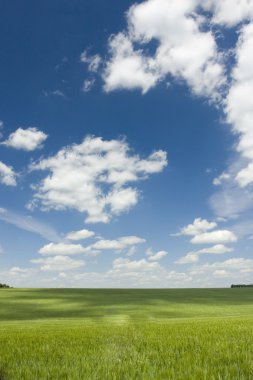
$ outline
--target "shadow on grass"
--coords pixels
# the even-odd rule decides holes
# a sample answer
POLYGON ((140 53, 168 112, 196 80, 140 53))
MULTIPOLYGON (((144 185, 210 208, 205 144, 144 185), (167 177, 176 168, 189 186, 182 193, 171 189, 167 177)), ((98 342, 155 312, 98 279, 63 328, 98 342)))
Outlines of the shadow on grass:
POLYGON ((4 370, 0 368, 0 380, 7 380, 7 376, 4 370))
POLYGON ((199 315, 213 315, 219 308, 221 313, 231 312, 231 307, 248 307, 253 306, 252 298, 253 294, 253 289, 248 289, 241 289, 125 289, 16 289, 0 292, 0 320, 29 320, 55 318, 101 318, 120 315, 126 315, 130 318, 172 318, 194 316, 199 315))

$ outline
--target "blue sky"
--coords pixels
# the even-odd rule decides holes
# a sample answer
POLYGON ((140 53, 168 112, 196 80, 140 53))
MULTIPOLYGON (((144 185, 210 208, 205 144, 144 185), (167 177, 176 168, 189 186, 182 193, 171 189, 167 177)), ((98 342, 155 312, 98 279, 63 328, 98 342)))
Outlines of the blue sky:
POLYGON ((253 131, 252 127, 253 113, 253 1, 219 0, 148 0, 143 2, 73 1, 13 2, 5 1, 1 4, 0 121, 0 282, 7 282, 14 286, 139 287, 196 287, 228 286, 234 282, 252 282, 253 264, 252 254, 253 244, 253 131))

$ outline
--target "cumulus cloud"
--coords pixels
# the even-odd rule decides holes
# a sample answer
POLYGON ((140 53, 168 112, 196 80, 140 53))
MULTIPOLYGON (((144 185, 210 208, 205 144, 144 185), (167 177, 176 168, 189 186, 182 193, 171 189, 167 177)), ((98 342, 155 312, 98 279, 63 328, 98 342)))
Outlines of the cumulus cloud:
POLYGON ((227 102, 227 106, 226 110, 227 114, 228 122, 232 124, 233 130, 239 137, 239 141, 237 146, 237 150, 243 157, 249 161, 248 165, 240 170, 236 176, 236 180, 240 187, 244 187, 253 182, 253 177, 252 173, 253 167, 253 134, 252 129, 253 107, 252 93, 253 89, 253 22, 242 28, 238 44, 236 50, 236 65, 233 70, 233 82, 228 95, 227 102))
POLYGON ((224 246, 226 245, 221 244, 217 244, 211 247, 208 247, 198 250, 193 251, 186 254, 187 255, 180 258, 180 259, 175 262, 178 264, 185 264, 194 263, 198 261, 201 254, 221 254, 233 252, 235 250, 232 248, 224 246))
POLYGON ((130 271, 134 271, 138 270, 139 271, 151 271, 155 269, 160 269, 160 265, 156 262, 151 263, 146 260, 147 259, 135 260, 131 261, 131 260, 123 258, 118 258, 113 261, 113 269, 116 270, 130 271))
POLYGON ((213 272, 213 276, 219 278, 229 277, 230 275, 230 273, 228 271, 224 270, 216 270, 213 272))
POLYGON ((94 249, 103 250, 121 250, 125 247, 124 246, 120 241, 116 240, 100 240, 98 241, 92 245, 93 250, 94 249))
POLYGON ((67 256, 66 256, 58 255, 60 256, 56 256, 45 258, 35 259, 31 260, 32 263, 37 264, 40 266, 40 270, 45 271, 54 271, 58 272, 69 271, 83 267, 85 265, 85 261, 81 260, 74 260, 67 256))
POLYGON ((144 243, 146 240, 142 238, 135 236, 126 236, 113 240, 106 240, 102 239, 96 242, 89 247, 96 250, 118 250, 120 251, 129 247, 129 246, 133 246, 144 243))
POLYGON ((30 127, 32 128, 22 129, 24 128, 19 128, 14 132, 10 134, 9 138, 5 141, 0 144, 17 149, 21 150, 30 151, 41 148, 43 143, 47 138, 48 136, 43 132, 34 127, 30 127))
POLYGON ((118 89, 131 89, 140 88, 144 94, 152 87, 155 85, 159 78, 159 75, 156 69, 154 60, 150 58, 143 56, 141 50, 135 51, 129 37, 121 32, 119 34, 111 38, 109 45, 111 60, 108 62, 103 76, 105 83, 104 87, 107 92, 118 89))
POLYGON ((226 230, 214 230, 217 226, 217 222, 210 222, 205 219, 196 218, 193 223, 185 226, 186 227, 181 228, 179 233, 171 235, 174 236, 180 236, 184 235, 189 236, 193 236, 190 241, 193 244, 215 244, 232 243, 237 241, 237 237, 232 231, 226 230))
POLYGON ((217 244, 211 247, 205 248, 204 248, 198 251, 197 252, 201 254, 205 253, 212 254, 220 254, 233 252, 234 249, 232 248, 227 247, 222 244, 217 244))
POLYGON ((210 222, 205 219, 199 218, 195 218, 197 219, 194 219, 193 223, 183 227, 177 235, 179 236, 182 235, 186 235, 192 236, 211 230, 218 226, 216 222, 210 222))
POLYGON ((166 251, 159 251, 154 253, 152 250, 153 249, 148 249, 146 252, 149 261, 158 261, 162 259, 163 258, 168 255, 168 252, 166 251))
POLYGON ((81 230, 69 232, 66 236, 67 239, 76 241, 81 240, 82 240, 95 236, 95 233, 92 231, 85 229, 83 229, 81 230))
POLYGON ((189 224, 182 228, 178 234, 174 234, 173 236, 191 236, 190 243, 195 244, 214 244, 210 247, 205 247, 201 249, 188 252, 187 254, 176 261, 177 264, 188 264, 198 262, 200 255, 207 254, 221 254, 233 252, 233 248, 227 247, 223 244, 229 243, 233 243, 237 242, 238 238, 235 233, 229 230, 223 229, 216 229, 218 223, 214 222, 210 222, 206 219, 196 218, 191 225, 189 224))
POLYGON ((40 254, 45 255, 73 255, 77 254, 86 253, 87 249, 81 245, 80 244, 76 244, 56 243, 50 243, 48 244, 43 246, 39 251, 40 254))
POLYGON ((196 13, 200 2, 196 0, 149 0, 131 6, 127 13, 127 29, 111 37, 109 41, 110 58, 107 62, 104 74, 105 90, 110 91, 123 88, 128 89, 140 88, 144 94, 168 75, 180 80, 184 80, 195 94, 208 96, 214 99, 220 98, 220 89, 225 83, 224 69, 221 56, 218 51, 214 37, 211 31, 203 27, 206 23, 204 16, 196 13), (151 41, 157 41, 157 48, 153 54, 147 52, 151 41))
POLYGON ((0 183, 1 183, 8 186, 16 186, 17 182, 16 181, 17 175, 14 171, 12 167, 7 165, 4 163, 0 161, 0 183))
MULTIPOLYGON (((113 36, 109 39, 109 58, 106 62, 103 76, 105 90, 109 92, 118 89, 140 89, 144 93, 151 89, 161 81, 166 81, 168 75, 176 80, 185 81, 194 94, 205 96, 214 102, 222 104, 227 122, 232 126, 232 132, 238 137, 237 151, 245 160, 236 173, 225 172, 213 180, 213 185, 221 185, 225 184, 225 188, 216 193, 212 203, 219 205, 216 209, 220 208, 219 214, 229 216, 231 207, 223 200, 225 196, 230 203, 236 203, 238 191, 243 199, 244 194, 235 187, 244 188, 253 183, 253 145, 252 122, 253 58, 253 0, 208 0, 204 1, 196 0, 147 0, 140 3, 132 5, 126 13, 127 23, 126 29, 113 36), (235 65, 231 73, 231 68, 228 64, 228 52, 223 48, 218 48, 215 36, 212 27, 215 23, 216 30, 220 30, 224 27, 232 28, 239 24, 241 25, 238 42, 236 48, 235 65)), ((242 208, 236 207, 240 211, 253 206, 251 191, 246 196, 247 202, 242 202, 242 208)))
POLYGON ((247 21, 253 18, 253 0, 221 0, 223 1, 215 0, 206 0, 201 4, 205 9, 211 11, 213 14, 212 18, 212 22, 217 24, 224 25, 228 27, 232 27, 243 21, 247 21))
POLYGON ((63 148, 54 156, 39 161, 30 166, 30 170, 44 170, 49 171, 49 175, 44 178, 37 186, 34 186, 35 192, 34 199, 31 205, 37 202, 41 204, 43 209, 47 210, 52 209, 59 210, 74 209, 87 214, 86 223, 93 223, 100 222, 107 223, 113 216, 127 211, 138 202, 139 194, 138 190, 128 185, 131 182, 135 183, 138 181, 146 179, 150 174, 161 172, 167 164, 166 152, 160 150, 153 153, 145 159, 142 159, 137 155, 132 154, 128 145, 125 141, 117 140, 111 140, 107 141, 96 137, 86 137, 81 144, 75 144, 63 148))
POLYGON ((31 276, 34 272, 35 271, 31 268, 21 268, 16 266, 11 268, 10 268, 8 272, 8 275, 11 277, 26 278, 31 276))
POLYGON ((188 253, 187 254, 176 261, 177 264, 189 264, 197 262, 199 259, 199 254, 194 251, 188 253))
POLYGON ((194 266, 192 270, 196 275, 199 274, 213 273, 213 271, 219 270, 223 270, 233 272, 235 273, 237 278, 238 278, 240 274, 247 273, 244 271, 251 271, 248 273, 251 273, 253 269, 253 261, 252 259, 240 258, 231 258, 233 259, 228 259, 222 262, 207 263, 202 265, 198 265, 194 266))
MULTIPOLYGON (((212 196, 210 202, 215 212, 219 215, 233 217, 237 216, 244 211, 253 207, 253 194, 252 190, 253 176, 253 134, 252 129, 253 107, 252 95, 253 87, 253 21, 252 21, 241 27, 238 42, 235 51, 235 65, 232 71, 232 82, 227 96, 225 110, 227 121, 231 126, 236 140, 235 146, 237 151, 232 162, 226 171, 229 177, 225 178, 223 176, 223 181, 215 181, 215 184, 222 185, 221 189, 212 196)), ((252 10, 253 6, 253 2, 249 1, 247 6, 252 10)), ((237 6, 243 3, 246 9, 246 2, 238 2, 237 6)), ((237 16, 241 17, 239 11, 237 16)))
POLYGON ((218 244, 233 243, 237 241, 237 237, 236 236, 232 231, 226 230, 216 230, 209 232, 201 233, 195 236, 191 239, 191 243, 194 244, 218 244))

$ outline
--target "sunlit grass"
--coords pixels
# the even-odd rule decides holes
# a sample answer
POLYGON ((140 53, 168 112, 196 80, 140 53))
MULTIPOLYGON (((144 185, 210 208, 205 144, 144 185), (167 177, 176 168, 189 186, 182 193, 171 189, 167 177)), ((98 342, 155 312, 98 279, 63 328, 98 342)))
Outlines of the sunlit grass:
POLYGON ((20 380, 47 379, 176 379, 222 380, 253 379, 253 289, 165 290, 55 290, 51 290, 5 290, 0 292, 0 378, 20 380))

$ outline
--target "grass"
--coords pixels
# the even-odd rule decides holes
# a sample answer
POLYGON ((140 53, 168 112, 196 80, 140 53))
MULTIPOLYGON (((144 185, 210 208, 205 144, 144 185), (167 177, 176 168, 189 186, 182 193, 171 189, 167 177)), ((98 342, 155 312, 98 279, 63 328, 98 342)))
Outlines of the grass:
POLYGON ((13 289, 0 291, 0 380, 79 379, 125 380, 129 379, 230 380, 253 379, 253 289, 183 289, 161 290, 133 290, 33 289, 13 289))

